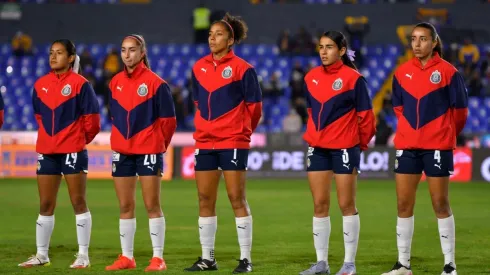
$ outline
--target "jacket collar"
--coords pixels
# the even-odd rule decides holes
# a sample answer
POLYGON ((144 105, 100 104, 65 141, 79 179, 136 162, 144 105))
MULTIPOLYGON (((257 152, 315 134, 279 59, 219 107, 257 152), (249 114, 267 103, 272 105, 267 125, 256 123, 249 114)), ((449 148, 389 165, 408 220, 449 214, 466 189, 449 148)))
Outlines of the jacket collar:
POLYGON ((425 65, 424 67, 421 62, 418 58, 414 57, 413 56, 412 61, 413 65, 423 70, 433 66, 441 62, 441 59, 438 53, 436 52, 434 52, 433 56, 429 59, 425 65))
POLYGON ((328 74, 334 74, 338 72, 342 67, 344 65, 342 61, 343 60, 339 60, 334 63, 328 66, 323 66, 323 71, 328 74))
POLYGON ((56 79, 61 81, 65 79, 74 72, 70 69, 64 73, 60 74, 55 73, 52 69, 50 73, 54 78, 56 78, 56 79))
POLYGON ((128 78, 135 78, 139 77, 142 73, 148 69, 146 65, 145 65, 143 61, 142 60, 139 64, 138 63, 132 73, 129 73, 127 70, 126 65, 124 68, 125 76, 128 78))
POLYGON ((215 60, 212 53, 206 56, 205 55, 205 60, 208 62, 215 64, 215 66, 217 66, 221 64, 225 63, 235 57, 234 51, 232 50, 230 50, 227 54, 220 59, 219 60, 215 60))

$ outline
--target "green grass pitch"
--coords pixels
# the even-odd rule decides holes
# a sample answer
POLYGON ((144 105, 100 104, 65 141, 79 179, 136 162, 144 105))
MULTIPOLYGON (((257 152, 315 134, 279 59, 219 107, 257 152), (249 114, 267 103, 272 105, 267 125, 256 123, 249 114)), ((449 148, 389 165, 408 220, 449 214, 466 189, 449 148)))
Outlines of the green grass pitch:
MULTIPOLYGON (((103 268, 112 262, 120 252, 118 228, 118 205, 111 181, 88 181, 88 202, 93 218, 93 225, 90 252, 92 267, 87 270, 68 270, 78 248, 74 215, 68 198, 66 186, 62 185, 58 198, 55 227, 51 241, 50 257, 53 265, 46 267, 23 269, 16 266, 35 252, 35 222, 38 212, 38 199, 37 188, 34 180, 1 179, 0 184, 0 274, 109 274, 103 268)), ((316 260, 312 234, 312 199, 306 180, 289 180, 255 179, 248 182, 248 198, 254 221, 254 233, 252 257, 255 274, 297 274, 316 260)), ((357 205, 360 212, 361 224, 360 242, 356 263, 359 275, 380 274, 390 269, 397 257, 395 228, 396 222, 396 210, 395 187, 393 181, 359 180, 357 205)), ((456 222, 456 260, 459 274, 490 274, 490 185, 483 183, 455 184, 451 185, 450 199, 456 222)), ((193 263, 200 254, 200 249, 197 224, 198 214, 197 192, 193 181, 175 180, 163 183, 162 202, 167 224, 165 248, 165 257, 168 268, 165 274, 184 274, 183 269, 193 263)), ((412 262, 414 274, 441 274, 443 264, 436 219, 433 213, 426 183, 422 183, 419 188, 415 213, 415 230, 412 248, 412 262)), ((231 274, 239 254, 234 218, 222 182, 217 206, 218 226, 216 245, 216 256, 220 270, 214 274, 231 274)), ((119 274, 142 274, 152 254, 151 243, 148 231, 148 219, 145 212, 140 190, 137 194, 137 230, 135 241, 136 270, 115 272, 119 274)), ((336 194, 332 191, 332 231, 330 241, 329 261, 333 274, 340 268, 344 255, 342 231, 342 219, 337 205, 336 194)))

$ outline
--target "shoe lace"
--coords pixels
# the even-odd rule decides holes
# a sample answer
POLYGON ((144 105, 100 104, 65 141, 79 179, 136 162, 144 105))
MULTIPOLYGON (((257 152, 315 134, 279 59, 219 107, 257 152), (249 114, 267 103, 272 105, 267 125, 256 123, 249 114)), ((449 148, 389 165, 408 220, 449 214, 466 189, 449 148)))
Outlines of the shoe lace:
POLYGON ((75 262, 72 264, 76 266, 83 265, 84 265, 84 260, 85 260, 83 256, 80 254, 78 253, 74 255, 76 258, 75 262))
POLYGON ((115 261, 113 265, 117 265, 118 267, 122 267, 124 265, 125 259, 121 253, 115 261))
POLYGON ((196 265, 197 265, 197 264, 202 262, 204 260, 200 257, 198 257, 198 260, 193 264, 196 265))
POLYGON ((155 265, 159 266, 161 264, 161 260, 159 258, 155 257, 154 257, 149 261, 150 263, 150 265, 155 265))

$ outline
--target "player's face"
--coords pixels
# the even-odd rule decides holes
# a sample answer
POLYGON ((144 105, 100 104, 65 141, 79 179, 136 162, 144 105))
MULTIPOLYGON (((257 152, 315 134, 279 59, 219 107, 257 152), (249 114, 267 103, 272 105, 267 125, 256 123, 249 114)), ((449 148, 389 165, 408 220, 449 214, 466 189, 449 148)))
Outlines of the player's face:
POLYGON ((143 53, 141 47, 135 39, 131 38, 127 38, 123 40, 121 48, 121 56, 122 60, 126 67, 131 68, 133 68, 143 59, 144 55, 144 51, 143 53))
POLYGON ((49 56, 50 66, 52 70, 57 71, 65 71, 69 69, 70 63, 74 61, 75 56, 68 56, 68 53, 64 45, 59 43, 54 43, 51 47, 49 56))
POLYGON ((435 46, 436 46, 437 42, 433 41, 434 40, 429 29, 417 27, 412 31, 411 42, 412 49, 415 57, 422 59, 427 57, 431 55, 435 46))
POLYGON ((341 48, 340 50, 334 41, 327 37, 323 36, 320 40, 318 47, 319 47, 319 53, 321 60, 323 66, 328 66, 338 61, 345 52, 346 50, 345 48, 341 48))
POLYGON ((210 51, 214 54, 220 53, 227 50, 232 44, 233 43, 233 39, 231 38, 229 33, 225 26, 221 23, 216 23, 211 26, 209 33, 208 40, 210 51))

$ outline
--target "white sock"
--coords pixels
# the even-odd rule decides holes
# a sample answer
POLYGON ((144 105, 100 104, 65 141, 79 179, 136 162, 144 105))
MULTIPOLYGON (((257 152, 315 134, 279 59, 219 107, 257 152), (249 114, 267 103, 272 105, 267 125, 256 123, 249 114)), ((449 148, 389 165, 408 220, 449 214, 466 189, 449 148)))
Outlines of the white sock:
POLYGON ((212 217, 199 217, 198 223, 199 225, 200 240, 202 248, 202 259, 206 259, 211 261, 215 260, 214 259, 215 237, 217 228, 217 215, 212 217))
POLYGON ((36 224, 36 236, 37 254, 44 256, 48 259, 48 255, 50 240, 53 231, 55 219, 54 215, 50 216, 45 216, 39 215, 36 224))
POLYGON ((122 255, 131 259, 133 258, 134 244, 134 237, 136 229, 136 218, 132 218, 134 219, 120 219, 120 238, 122 250, 122 255))
POLYGON ((455 264, 455 224, 454 217, 452 214, 450 217, 442 219, 438 219, 438 225, 440 237, 442 251, 444 255, 445 263, 446 264, 452 263, 455 264))
POLYGON ((360 218, 358 214, 350 216, 343 216, 343 233, 344 237, 345 255, 344 262, 349 263, 354 263, 355 261, 358 246, 360 227, 360 218))
POLYGON ((399 254, 398 261, 403 265, 410 268, 410 256, 411 246, 414 229, 414 216, 407 218, 402 218, 398 217, 397 222, 396 230, 397 238, 397 245, 399 254))
POLYGON ((313 230, 314 246, 316 250, 317 262, 321 261, 325 261, 328 266, 328 254, 329 242, 331 227, 330 217, 325 217, 321 218, 313 217, 313 230))
POLYGON ((152 243, 153 249, 153 257, 163 258, 163 254, 165 237, 165 229, 166 225, 164 216, 159 218, 155 218, 149 219, 149 225, 150 235, 152 243))
POLYGON ((76 215, 76 220, 77 236, 79 247, 79 254, 88 255, 88 250, 90 242, 92 223, 92 219, 90 211, 82 214, 76 215))
POLYGON ((244 217, 237 217, 236 220, 237 232, 238 240, 240 248, 240 254, 241 252, 240 258, 241 260, 246 259, 250 262, 252 262, 251 257, 252 237, 253 227, 253 223, 252 216, 248 216, 244 217))

